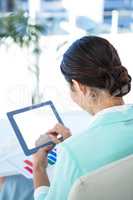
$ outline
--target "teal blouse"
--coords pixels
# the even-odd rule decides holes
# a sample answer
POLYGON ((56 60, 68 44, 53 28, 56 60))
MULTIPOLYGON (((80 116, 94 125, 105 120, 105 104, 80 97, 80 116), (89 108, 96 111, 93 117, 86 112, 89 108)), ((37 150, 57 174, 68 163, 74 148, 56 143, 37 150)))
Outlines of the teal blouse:
POLYGON ((133 105, 123 105, 121 106, 117 106, 105 109, 96 114, 88 124, 88 129, 84 132, 78 135, 72 137, 63 142, 60 146, 60 151, 59 151, 53 179, 50 187, 43 186, 36 189, 34 196, 35 196, 35 200, 67 200, 70 191, 73 184, 79 177, 99 168, 107 164, 120 159, 129 155, 133 153, 133 105))

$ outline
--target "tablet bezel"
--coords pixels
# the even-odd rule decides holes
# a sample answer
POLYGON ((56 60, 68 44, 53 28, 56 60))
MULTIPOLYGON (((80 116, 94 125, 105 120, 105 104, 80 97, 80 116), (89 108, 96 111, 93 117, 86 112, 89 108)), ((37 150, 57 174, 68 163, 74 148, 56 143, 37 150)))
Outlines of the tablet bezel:
POLYGON ((52 110, 55 115, 56 118, 59 123, 64 124, 57 111, 52 101, 48 101, 46 102, 30 106, 24 108, 9 112, 7 112, 7 116, 17 137, 20 144, 26 156, 32 155, 33 153, 37 152, 39 148, 44 147, 50 144, 51 144, 55 145, 54 144, 53 142, 49 142, 45 144, 39 146, 31 149, 29 149, 24 139, 14 118, 14 114, 15 115, 25 112, 35 109, 45 106, 50 106, 52 110))

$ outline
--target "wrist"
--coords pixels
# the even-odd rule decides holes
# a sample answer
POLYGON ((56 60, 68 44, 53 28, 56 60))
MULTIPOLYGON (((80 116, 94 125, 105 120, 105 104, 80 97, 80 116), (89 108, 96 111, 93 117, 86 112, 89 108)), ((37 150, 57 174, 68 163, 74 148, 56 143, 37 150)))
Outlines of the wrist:
POLYGON ((45 167, 41 165, 36 164, 38 165, 34 165, 33 170, 34 184, 35 188, 37 188, 41 186, 50 186, 50 184, 46 169, 47 168, 43 168, 45 167))
POLYGON ((37 162, 39 163, 34 163, 33 166, 33 171, 39 171, 37 170, 41 171, 39 170, 44 171, 45 171, 47 166, 46 167, 44 162, 37 162))

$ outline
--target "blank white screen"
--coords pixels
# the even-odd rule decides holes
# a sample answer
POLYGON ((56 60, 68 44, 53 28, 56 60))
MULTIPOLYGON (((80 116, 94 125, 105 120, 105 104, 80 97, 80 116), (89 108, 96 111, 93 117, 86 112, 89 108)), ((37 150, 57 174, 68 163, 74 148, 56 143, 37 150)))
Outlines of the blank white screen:
POLYGON ((14 116, 14 119, 16 122, 28 148, 29 149, 35 148, 35 143, 37 139, 38 139, 40 135, 47 133, 47 131, 55 126, 58 122, 58 121, 50 105, 46 105, 46 106, 38 108, 28 111, 18 114, 14 116))

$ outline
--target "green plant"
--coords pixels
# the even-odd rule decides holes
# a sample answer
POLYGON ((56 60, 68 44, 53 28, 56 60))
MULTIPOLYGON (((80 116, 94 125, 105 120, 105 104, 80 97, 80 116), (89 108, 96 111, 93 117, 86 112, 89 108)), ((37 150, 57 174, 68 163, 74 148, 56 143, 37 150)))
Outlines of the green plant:
POLYGON ((44 33, 45 30, 43 26, 38 24, 31 24, 30 22, 30 18, 27 13, 26 13, 23 11, 17 11, 19 12, 9 14, 9 15, 1 17, 0 20, 0 39, 1 43, 8 43, 8 39, 15 43, 21 47, 25 47, 29 49, 35 57, 35 63, 30 68, 29 66, 30 71, 34 73, 36 81, 36 86, 33 93, 32 98, 32 102, 35 103, 39 102, 41 100, 41 96, 39 90, 40 73, 39 66, 39 59, 41 51, 39 44, 40 35, 43 33, 44 33))

